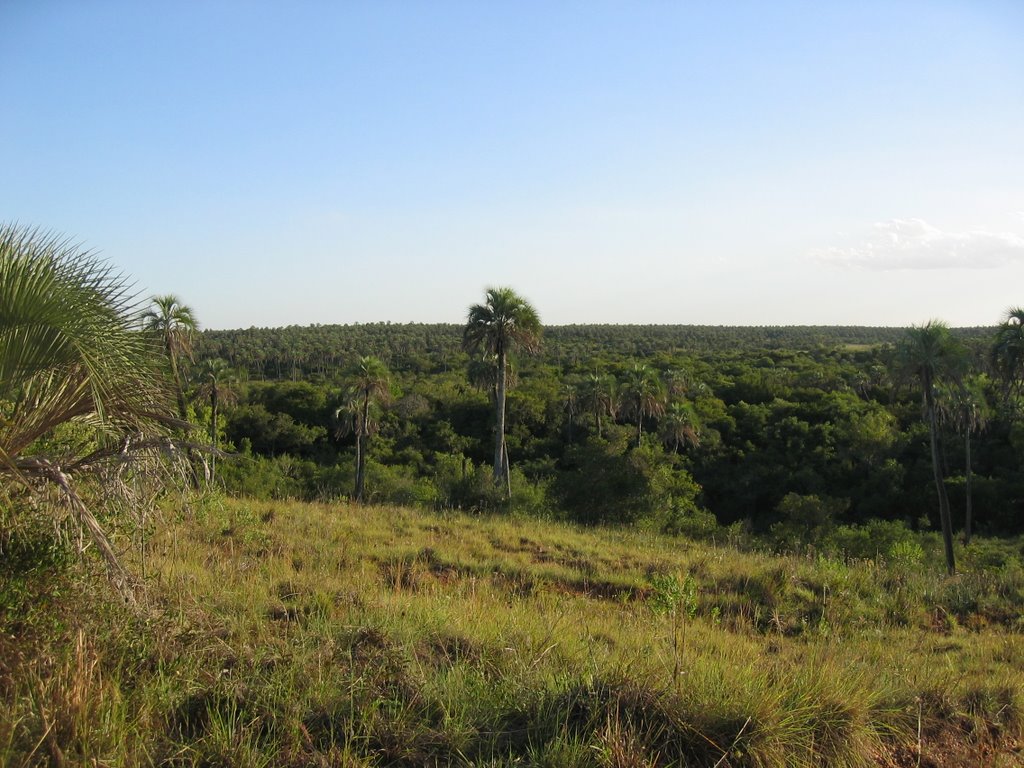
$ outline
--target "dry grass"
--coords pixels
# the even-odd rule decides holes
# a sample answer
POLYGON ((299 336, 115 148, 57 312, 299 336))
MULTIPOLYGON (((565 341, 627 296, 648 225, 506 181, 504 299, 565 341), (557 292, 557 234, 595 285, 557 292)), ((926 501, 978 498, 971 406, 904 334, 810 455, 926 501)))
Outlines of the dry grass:
MULTIPOLYGON (((991 621, 973 628, 935 600, 961 583, 918 569, 772 557, 630 531, 578 529, 529 519, 435 515, 394 508, 211 499, 188 515, 169 516, 147 539, 145 613, 130 614, 87 580, 73 579, 47 610, 61 615, 59 626, 14 638, 24 658, 0 675, 6 702, 0 717, 0 762, 7 764, 271 765, 808 766, 911 765, 938 755, 948 764, 982 754, 1007 761, 1021 727, 1024 642, 1013 626, 991 621)), ((128 558, 141 573, 141 552, 128 558)))

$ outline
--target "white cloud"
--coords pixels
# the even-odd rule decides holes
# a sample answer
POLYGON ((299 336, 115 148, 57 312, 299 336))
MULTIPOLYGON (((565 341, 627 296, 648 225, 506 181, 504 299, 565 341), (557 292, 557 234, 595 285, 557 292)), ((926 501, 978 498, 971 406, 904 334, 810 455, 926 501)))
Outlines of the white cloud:
POLYGON ((871 235, 859 244, 847 247, 836 246, 811 251, 811 257, 819 261, 839 266, 883 271, 894 270, 982 269, 995 268, 1012 262, 1024 260, 1024 238, 1015 234, 975 229, 959 233, 943 231, 919 219, 894 219, 875 224, 871 235))

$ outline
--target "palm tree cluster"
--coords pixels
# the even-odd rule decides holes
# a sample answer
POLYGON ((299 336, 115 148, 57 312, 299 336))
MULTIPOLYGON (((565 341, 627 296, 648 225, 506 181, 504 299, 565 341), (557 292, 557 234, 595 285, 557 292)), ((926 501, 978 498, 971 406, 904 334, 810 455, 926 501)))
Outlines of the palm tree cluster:
MULTIPOLYGON (((700 445, 702 427, 700 417, 693 403, 687 396, 691 391, 691 386, 683 387, 678 384, 684 376, 678 372, 669 372, 663 378, 655 369, 643 364, 635 364, 625 371, 621 381, 609 374, 591 373, 574 384, 576 405, 581 412, 589 415, 596 437, 602 437, 604 421, 621 417, 636 428, 635 444, 639 447, 643 443, 644 425, 655 419, 661 441, 677 453, 700 445)), ((692 383, 692 390, 698 390, 701 385, 692 383)))
POLYGON ((997 330, 991 353, 991 361, 995 371, 1004 385, 1004 391, 1007 398, 1019 397, 1024 383, 1024 307, 1013 307, 1007 311, 1006 315, 997 330))
MULTIPOLYGON (((993 413, 985 397, 986 376, 972 372, 967 350, 953 338, 947 324, 932 319, 923 325, 911 328, 896 347, 896 371, 903 379, 915 379, 921 388, 924 419, 929 427, 929 440, 934 482, 937 496, 947 570, 951 574, 956 572, 951 511, 944 477, 939 422, 949 423, 964 440, 965 472, 965 509, 963 535, 965 542, 971 541, 973 519, 971 437, 984 429, 993 413)), ((1024 373, 1024 307, 1008 310, 994 337, 989 356, 992 369, 1002 383, 1004 404, 1013 414, 1018 411, 1024 373)))

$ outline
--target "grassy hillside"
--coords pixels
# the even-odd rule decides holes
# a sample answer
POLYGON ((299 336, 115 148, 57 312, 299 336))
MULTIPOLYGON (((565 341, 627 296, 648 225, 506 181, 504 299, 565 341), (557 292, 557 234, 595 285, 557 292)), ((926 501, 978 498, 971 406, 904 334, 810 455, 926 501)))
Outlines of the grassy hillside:
POLYGON ((140 609, 121 606, 98 573, 86 572, 61 549, 23 536, 6 543, 0 589, 0 765, 337 766, 803 766, 1020 765, 1017 743, 1024 721, 1024 643, 1019 616, 1024 599, 1024 576, 1014 557, 986 570, 984 546, 976 550, 972 571, 951 579, 938 574, 939 553, 910 551, 885 563, 778 557, 739 551, 725 542, 698 543, 624 530, 586 530, 523 519, 430 514, 394 508, 212 499, 184 512, 170 513, 125 555, 145 583, 140 609))

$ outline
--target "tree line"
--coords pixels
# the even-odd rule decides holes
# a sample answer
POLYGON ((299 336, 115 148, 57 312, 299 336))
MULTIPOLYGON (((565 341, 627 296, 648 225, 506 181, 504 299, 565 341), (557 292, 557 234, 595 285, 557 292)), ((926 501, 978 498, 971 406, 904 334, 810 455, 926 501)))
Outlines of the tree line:
MULTIPOLYGON (((935 321, 913 328, 723 328, 668 326, 542 326, 538 312, 511 288, 488 289, 482 303, 469 305, 465 325, 369 325, 200 332, 195 312, 175 296, 158 296, 139 309, 119 276, 103 263, 52 235, 10 226, 0 229, 3 353, 0 362, 0 470, 20 484, 4 486, 9 509, 20 503, 22 489, 50 487, 109 550, 82 488, 94 478, 128 499, 140 487, 125 474, 146 462, 165 467, 169 456, 189 484, 219 483, 232 493, 397 502, 458 509, 516 509, 588 523, 628 523, 699 535, 729 526, 758 531, 785 547, 825 541, 841 526, 872 524, 941 529, 951 571, 955 533, 1019 534, 1024 484, 1020 403, 1024 366, 1023 311, 1011 310, 997 328, 951 329, 935 321)), ((95 496, 106 506, 118 493, 95 496)))
MULTIPOLYGON (((541 328, 536 311, 510 289, 494 289, 468 311, 466 326, 390 325, 310 327, 304 348, 312 350, 326 338, 338 340, 338 349, 366 352, 335 373, 267 375, 266 369, 238 368, 237 400, 222 437, 257 462, 265 482, 233 470, 228 485, 251 492, 329 497, 341 495, 466 508, 495 506, 511 497, 514 505, 587 522, 646 522, 673 531, 740 522, 760 531, 786 531, 793 515, 806 516, 805 536, 839 523, 901 521, 908 526, 941 529, 951 570, 954 527, 968 540, 977 526, 990 533, 1018 533, 1022 485, 1019 413, 1022 350, 1020 310, 1011 310, 997 328, 952 329, 934 320, 913 328, 725 328, 666 326, 580 326, 541 328), (338 403, 355 370, 370 360, 378 374, 374 403, 364 399, 363 434, 337 426, 338 403), (528 309, 521 336, 495 337, 515 306, 528 309), (344 467, 355 452, 355 481, 344 467), (954 519, 950 498, 964 511, 954 519)), ((286 337, 303 338, 303 328, 201 333, 196 347, 206 355, 228 353, 232 334, 243 334, 252 345, 272 348, 286 337)))

